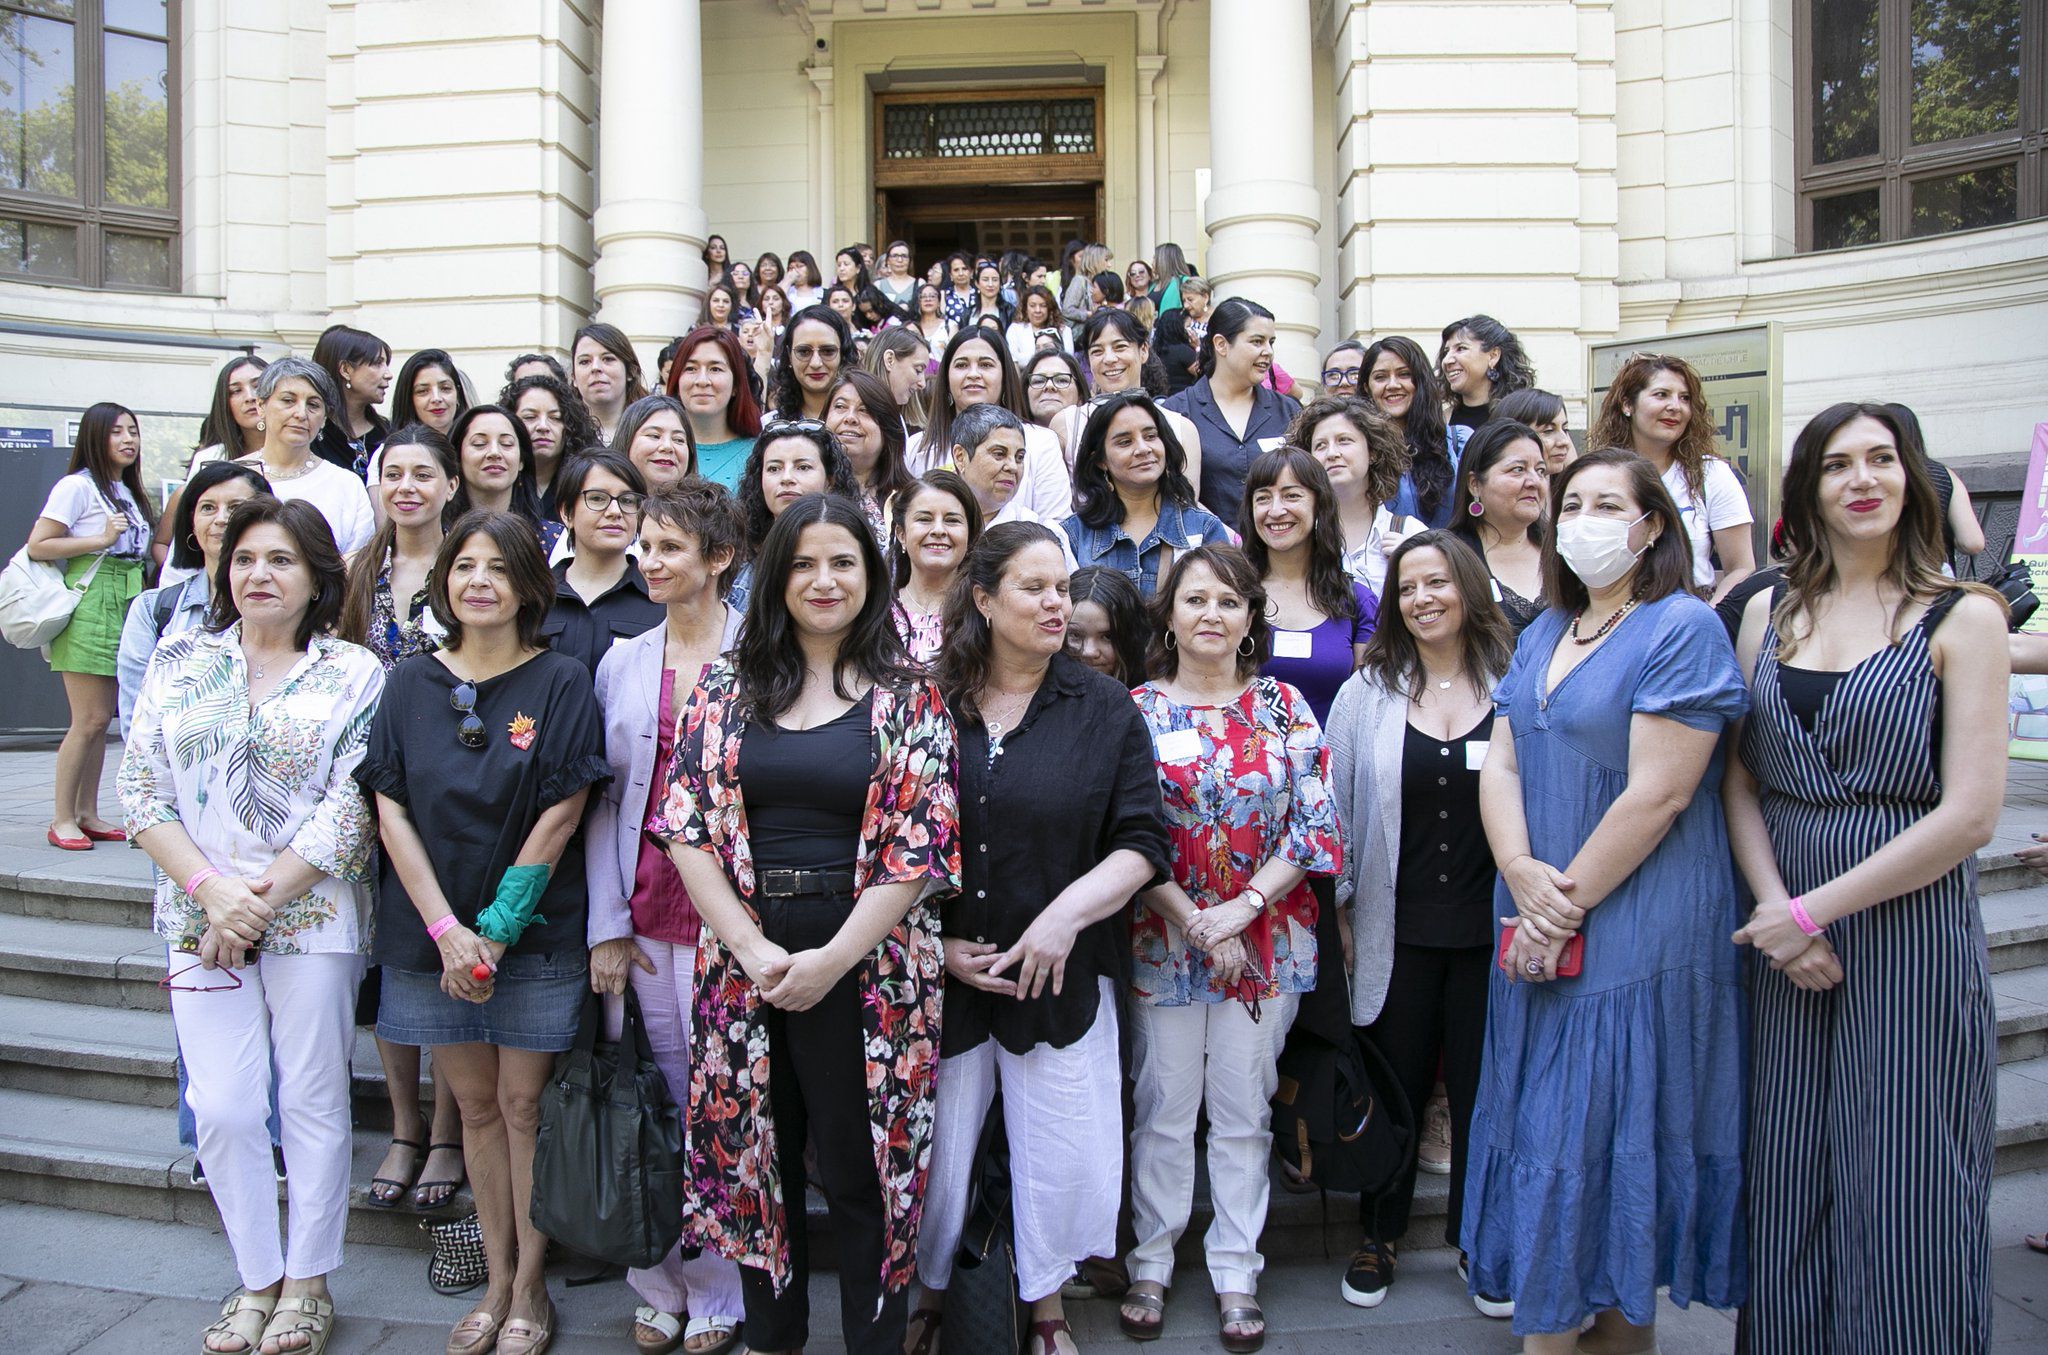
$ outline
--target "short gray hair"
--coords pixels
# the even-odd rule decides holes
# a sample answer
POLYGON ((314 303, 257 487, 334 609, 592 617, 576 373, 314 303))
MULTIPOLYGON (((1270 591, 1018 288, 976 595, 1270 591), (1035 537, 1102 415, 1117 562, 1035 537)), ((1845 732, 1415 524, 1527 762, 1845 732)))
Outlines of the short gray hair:
POLYGON ((1025 425, 1017 415, 999 404, 991 401, 969 407, 959 412, 953 420, 950 436, 952 445, 970 458, 994 431, 1007 428, 1023 434, 1025 425))
POLYGON ((267 401, 283 381, 296 378, 308 381, 324 401, 331 415, 339 415, 341 408, 340 398, 332 377, 325 369, 307 359, 293 355, 276 360, 259 375, 256 385, 256 393, 259 401, 267 401))

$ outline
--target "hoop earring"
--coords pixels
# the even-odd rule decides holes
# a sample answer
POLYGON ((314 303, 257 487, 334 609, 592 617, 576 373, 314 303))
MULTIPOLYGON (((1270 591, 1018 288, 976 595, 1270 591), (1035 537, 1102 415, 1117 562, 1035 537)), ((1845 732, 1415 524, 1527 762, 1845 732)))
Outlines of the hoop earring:
POLYGON ((1483 516, 1484 509, 1482 503, 1476 499, 1469 501, 1468 508, 1468 512, 1471 517, 1476 518, 1483 516))
POLYGON ((1238 653, 1244 657, 1252 657, 1256 652, 1256 647, 1248 632, 1241 641, 1238 647, 1238 653))
POLYGON ((1163 648, 1168 651, 1172 651, 1178 646, 1173 632, 1169 629, 1165 634, 1163 644, 1163 648))

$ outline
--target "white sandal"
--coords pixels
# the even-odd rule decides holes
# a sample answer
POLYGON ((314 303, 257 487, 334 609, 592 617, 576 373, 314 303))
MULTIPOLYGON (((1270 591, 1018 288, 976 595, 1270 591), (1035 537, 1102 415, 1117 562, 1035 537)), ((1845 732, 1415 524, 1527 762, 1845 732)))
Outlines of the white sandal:
POLYGON ((219 1318, 202 1332, 202 1351, 207 1355, 256 1355, 265 1328, 277 1305, 277 1297, 251 1294, 245 1290, 239 1290, 222 1303, 219 1318), (215 1336, 233 1336, 244 1343, 240 1351, 219 1351, 207 1342, 215 1336))
POLYGON ((736 1332, 739 1325, 739 1319, 726 1316, 691 1318, 684 1330, 684 1349, 688 1355, 725 1355, 736 1343, 736 1332), (720 1333, 723 1339, 712 1345, 693 1350, 686 1344, 690 1339, 711 1332, 720 1333))
POLYGON ((653 1342, 643 1342, 635 1331, 634 1338, 636 1349, 644 1355, 666 1355, 680 1347, 684 1339, 682 1320, 678 1315, 664 1312, 649 1305, 641 1305, 635 1309, 634 1318, 636 1327, 643 1327, 660 1333, 660 1340, 653 1342))

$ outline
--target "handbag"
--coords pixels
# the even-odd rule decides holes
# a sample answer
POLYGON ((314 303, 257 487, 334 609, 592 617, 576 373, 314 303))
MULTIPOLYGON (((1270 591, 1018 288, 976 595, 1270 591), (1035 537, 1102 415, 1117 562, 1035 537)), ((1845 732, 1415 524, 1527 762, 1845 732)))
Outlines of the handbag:
POLYGON ((1024 1346, 1031 1306, 1019 1299, 1013 1242, 1009 1158, 1002 1097, 998 1091, 987 1112, 972 1181, 969 1206, 946 1295, 945 1341, 981 1355, 1016 1355, 1024 1346))
POLYGON ((559 1058, 541 1101, 533 1168, 530 1219, 539 1232, 586 1256, 633 1268, 652 1268, 668 1254, 682 1234, 682 1118, 651 1052, 636 996, 629 986, 625 994, 621 1036, 615 1044, 600 1041, 604 1001, 594 992, 586 998, 575 1041, 559 1058))
POLYGON ((73 584, 66 584, 62 565, 30 559, 25 544, 0 572, 0 636, 16 648, 35 649, 52 642, 66 627, 105 557, 104 551, 97 556, 89 569, 73 584))
POLYGON ((2009 631, 2021 631, 2041 603, 2033 589, 2032 572, 2025 561, 2006 562, 1994 575, 1982 580, 2000 594, 2006 603, 2009 631))
POLYGON ((478 1216, 473 1212, 462 1219, 450 1222, 421 1221, 419 1228, 430 1235, 432 1250, 428 1264, 429 1286, 437 1293, 451 1296, 466 1292, 483 1283, 488 1276, 488 1265, 478 1216))

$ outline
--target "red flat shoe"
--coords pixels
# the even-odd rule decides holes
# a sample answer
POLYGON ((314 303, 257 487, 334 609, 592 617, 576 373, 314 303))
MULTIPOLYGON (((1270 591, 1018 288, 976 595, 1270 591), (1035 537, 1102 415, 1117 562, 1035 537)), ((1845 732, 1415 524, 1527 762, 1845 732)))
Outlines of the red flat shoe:
POLYGON ((88 839, 94 842, 128 842, 128 834, 122 829, 94 830, 86 827, 83 831, 88 839))
POLYGON ((88 851, 93 849, 93 842, 89 837, 71 838, 58 837, 53 827, 46 831, 47 841, 53 846, 65 851, 88 851))

